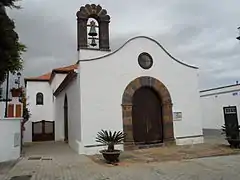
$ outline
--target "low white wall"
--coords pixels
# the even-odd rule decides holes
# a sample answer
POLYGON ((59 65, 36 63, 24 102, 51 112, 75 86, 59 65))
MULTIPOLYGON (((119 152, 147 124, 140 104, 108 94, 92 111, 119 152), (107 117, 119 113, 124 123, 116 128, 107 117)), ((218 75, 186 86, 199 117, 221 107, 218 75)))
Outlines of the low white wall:
POLYGON ((21 145, 21 119, 11 118, 7 118, 5 119, 0 119, 0 162, 8 161, 17 159, 20 157, 21 145))
POLYGON ((0 101, 0 118, 4 118, 5 112, 5 102, 4 101, 0 101))
POLYGON ((224 116, 223 107, 231 106, 235 106, 237 107, 238 121, 240 125, 240 85, 236 85, 236 86, 221 88, 222 89, 211 90, 203 92, 200 93, 201 99, 201 104, 203 120, 203 128, 206 129, 221 129, 221 127, 224 123, 224 116))
POLYGON ((23 132, 23 142, 32 142, 32 122, 31 121, 27 121, 24 125, 25 129, 23 132))

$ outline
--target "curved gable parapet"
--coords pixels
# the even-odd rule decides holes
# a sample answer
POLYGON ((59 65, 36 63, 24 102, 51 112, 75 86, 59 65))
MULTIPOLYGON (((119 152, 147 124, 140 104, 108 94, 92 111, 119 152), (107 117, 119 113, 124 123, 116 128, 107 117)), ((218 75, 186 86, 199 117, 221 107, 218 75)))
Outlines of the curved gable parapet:
POLYGON ((78 60, 77 64, 78 63, 80 62, 93 61, 105 58, 106 57, 110 56, 114 54, 120 50, 124 47, 130 42, 136 39, 143 38, 147 39, 157 44, 171 59, 185 66, 195 69, 199 69, 198 67, 184 63, 183 61, 177 59, 170 54, 159 42, 149 37, 145 36, 136 36, 138 37, 134 37, 125 42, 121 47, 111 53, 105 55, 100 57, 88 59, 78 60))

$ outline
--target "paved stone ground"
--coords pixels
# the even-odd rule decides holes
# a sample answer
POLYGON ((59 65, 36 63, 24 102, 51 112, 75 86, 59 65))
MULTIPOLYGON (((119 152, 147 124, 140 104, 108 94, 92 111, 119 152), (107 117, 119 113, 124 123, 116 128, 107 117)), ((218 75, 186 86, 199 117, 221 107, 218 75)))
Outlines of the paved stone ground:
MULTIPOLYGON (((121 160, 120 164, 132 163, 159 162, 189 159, 218 156, 231 155, 233 155, 240 154, 240 149, 233 149, 229 148, 229 143, 225 140, 223 135, 219 134, 212 133, 205 136, 205 143, 201 144, 189 145, 180 146, 172 145, 165 146, 156 148, 142 149, 130 151, 124 151, 121 155, 121 160)), ((97 163, 102 165, 106 164, 103 159, 101 154, 97 155, 91 156, 89 156, 93 161, 97 163)))
POLYGON ((17 160, 13 161, 4 162, 0 163, 0 180, 1 180, 6 173, 13 167, 14 167, 14 166, 17 162, 17 160))
POLYGON ((66 144, 60 143, 49 143, 43 144, 35 144, 27 147, 24 157, 8 172, 2 176, 1 180, 8 180, 15 176, 28 175, 32 175, 31 180, 106 180, 137 180, 141 179, 146 180, 210 180, 240 180, 240 155, 231 156, 217 157, 179 161, 175 161, 151 163, 120 164, 120 166, 105 166, 95 163, 85 156, 74 153, 66 144), (39 160, 29 160, 29 158, 33 158, 34 157, 39 160))

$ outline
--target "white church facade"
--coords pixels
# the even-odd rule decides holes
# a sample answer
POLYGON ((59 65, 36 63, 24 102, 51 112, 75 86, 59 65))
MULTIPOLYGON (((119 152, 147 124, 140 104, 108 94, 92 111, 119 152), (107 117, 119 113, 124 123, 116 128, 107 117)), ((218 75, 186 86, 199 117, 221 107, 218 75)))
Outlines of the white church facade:
POLYGON ((126 134, 125 142, 118 147, 123 150, 129 146, 174 142, 178 145, 197 143, 203 143, 202 123, 198 79, 199 69, 174 58, 160 43, 151 38, 143 36, 135 37, 128 40, 125 44, 115 51, 111 52, 109 42, 109 26, 110 18, 105 9, 98 5, 87 5, 80 8, 77 13, 78 39, 78 48, 79 58, 74 65, 66 67, 54 69, 50 73, 37 77, 25 79, 29 108, 32 115, 30 119, 26 124, 24 135, 24 141, 28 142, 45 140, 64 141, 68 143, 70 147, 80 154, 94 154, 99 152, 104 147, 95 142, 96 134, 102 129, 116 131, 124 131, 126 134), (91 19, 97 24, 95 32, 94 30, 94 24, 91 19))

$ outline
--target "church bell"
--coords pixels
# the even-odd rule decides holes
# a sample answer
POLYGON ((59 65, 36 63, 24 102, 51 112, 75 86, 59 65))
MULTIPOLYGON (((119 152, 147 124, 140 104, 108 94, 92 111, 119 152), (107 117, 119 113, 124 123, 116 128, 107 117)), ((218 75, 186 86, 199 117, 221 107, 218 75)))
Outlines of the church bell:
POLYGON ((94 37, 90 38, 93 40, 91 41, 90 45, 94 47, 95 46, 97 46, 96 42, 94 37))
POLYGON ((96 22, 92 21, 90 23, 90 30, 88 34, 90 36, 97 36, 96 27, 95 28, 95 23, 96 22))

